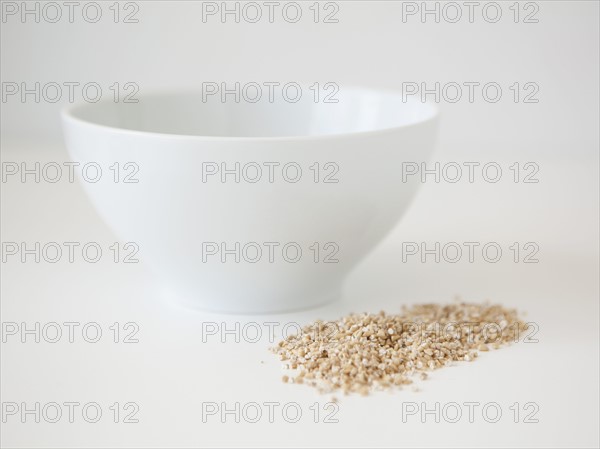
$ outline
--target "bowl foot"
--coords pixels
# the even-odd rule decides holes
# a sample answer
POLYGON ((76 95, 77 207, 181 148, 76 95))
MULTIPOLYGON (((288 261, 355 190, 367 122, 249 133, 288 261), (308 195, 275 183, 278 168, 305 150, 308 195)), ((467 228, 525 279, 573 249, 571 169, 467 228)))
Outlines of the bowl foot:
POLYGON ((283 313, 292 312, 314 308, 337 300, 341 298, 341 285, 336 288, 316 297, 313 297, 309 300, 305 299, 301 300, 273 300, 268 302, 253 303, 250 299, 247 301, 241 301, 238 299, 230 301, 204 297, 200 296, 194 297, 177 293, 171 288, 167 286, 160 287, 161 299, 169 306, 184 307, 182 308, 206 312, 233 314, 262 314, 283 313))

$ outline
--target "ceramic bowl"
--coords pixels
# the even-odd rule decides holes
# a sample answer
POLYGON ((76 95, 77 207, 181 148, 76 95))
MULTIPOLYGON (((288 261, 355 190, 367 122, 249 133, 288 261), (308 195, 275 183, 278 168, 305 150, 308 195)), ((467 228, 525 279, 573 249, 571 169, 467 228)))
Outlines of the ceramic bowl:
POLYGON ((413 198, 420 182, 418 176, 402 177, 403 163, 426 161, 434 148, 438 121, 438 110, 433 104, 404 100, 399 92, 340 86, 334 102, 326 102, 307 89, 300 100, 264 98, 257 102, 191 91, 154 93, 140 96, 137 103, 105 101, 71 106, 62 113, 65 141, 72 159, 82 164, 93 162, 105 173, 97 182, 82 183, 98 213, 123 242, 135 242, 141 259, 152 271, 168 297, 201 309, 238 313, 280 312, 314 306, 338 298, 344 278, 395 226, 413 198))

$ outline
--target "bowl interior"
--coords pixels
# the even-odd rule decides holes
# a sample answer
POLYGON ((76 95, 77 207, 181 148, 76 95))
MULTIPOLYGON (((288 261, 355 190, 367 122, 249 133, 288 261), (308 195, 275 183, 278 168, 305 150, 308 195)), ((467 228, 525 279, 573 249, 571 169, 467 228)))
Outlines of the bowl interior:
POLYGON ((256 96, 257 90, 239 91, 239 103, 232 92, 224 97, 219 93, 211 95, 198 91, 141 95, 137 103, 103 101, 93 104, 76 105, 67 111, 67 115, 94 124, 136 131, 167 134, 220 137, 296 137, 330 135, 374 131, 411 125, 431 118, 437 113, 434 106, 411 99, 403 100, 401 93, 361 88, 339 88, 338 92, 321 90, 317 99, 314 90, 306 86, 300 91, 290 88, 286 97, 276 92, 270 99, 268 89, 263 87, 261 99, 251 102, 256 96), (298 92, 302 93, 300 99, 294 102, 298 92))

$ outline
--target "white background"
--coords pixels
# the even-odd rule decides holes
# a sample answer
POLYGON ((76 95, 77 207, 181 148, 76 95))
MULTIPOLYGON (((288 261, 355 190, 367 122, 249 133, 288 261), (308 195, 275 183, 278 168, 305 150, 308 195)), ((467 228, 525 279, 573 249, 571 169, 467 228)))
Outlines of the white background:
MULTIPOLYGON (((394 231, 348 278, 342 300, 319 309, 284 315, 235 317, 184 310, 162 302, 143 264, 28 263, 11 260, 2 264, 2 322, 98 322, 105 333, 96 345, 76 337, 76 343, 21 343, 15 335, 2 344, 2 402, 99 402, 105 415, 94 425, 76 415, 75 423, 22 423, 13 415, 2 424, 1 443, 7 447, 141 447, 290 446, 331 447, 598 446, 598 238, 599 8, 597 2, 537 2, 539 23, 513 23, 512 2, 501 2, 503 17, 497 24, 488 23, 477 9, 473 21, 422 23, 417 15, 402 21, 402 2, 339 2, 338 24, 312 23, 310 2, 302 3, 306 18, 293 25, 276 15, 275 23, 222 23, 214 17, 203 23, 201 2, 139 2, 138 24, 111 23, 109 3, 102 3, 106 19, 91 25, 75 15, 75 23, 38 23, 11 18, 1 25, 1 82, 96 82, 107 89, 115 82, 135 82, 143 90, 165 87, 200 87, 202 82, 292 81, 366 85, 400 89, 404 83, 497 82, 503 87, 503 99, 491 105, 477 94, 474 103, 441 101, 442 123, 435 161, 498 162, 506 172, 500 182, 425 183, 411 209, 394 231), (307 322, 315 318, 332 319, 353 311, 397 311, 402 304, 452 301, 455 294, 472 301, 490 300, 518 308, 539 325, 538 343, 521 344, 483 355, 479 361, 438 371, 415 392, 409 389, 363 397, 339 396, 338 423, 313 423, 313 402, 322 409, 330 399, 305 386, 282 384, 280 362, 266 350, 271 345, 266 334, 256 343, 209 337, 203 342, 202 323, 307 322), (421 263, 416 257, 402 264, 401 245, 405 242, 499 241, 506 250, 513 242, 536 242, 540 248, 537 264, 513 263, 509 252, 498 262, 421 263), (232 416, 223 424, 217 415, 202 421, 202 402, 287 403, 294 401, 303 409, 302 420, 291 424, 276 413, 275 422, 235 423, 232 416), (504 417, 493 425, 476 413, 474 422, 436 423, 433 417, 402 416, 403 403, 415 402, 420 406, 469 401, 500 404, 504 417), (113 322, 139 324, 138 344, 113 343, 109 327, 113 322), (139 403, 138 424, 112 423, 111 403, 139 403), (534 161, 540 168, 535 184, 513 183, 509 165, 534 161), (538 84, 537 104, 515 103, 508 87, 517 82, 538 84), (538 423, 514 423, 510 405, 536 402, 538 423)), ((2 182, 2 242, 95 241, 107 246, 116 239, 98 217, 78 184, 10 181, 2 182)), ((58 111, 67 101, 52 104, 10 97, 1 103, 2 161, 68 161, 61 139, 58 111)))

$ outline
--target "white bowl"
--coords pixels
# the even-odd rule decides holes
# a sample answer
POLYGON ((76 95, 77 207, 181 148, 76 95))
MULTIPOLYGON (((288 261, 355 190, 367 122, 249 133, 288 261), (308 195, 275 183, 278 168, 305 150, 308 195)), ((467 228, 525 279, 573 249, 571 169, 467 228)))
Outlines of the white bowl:
POLYGON ((278 312, 315 306, 338 297, 344 276, 393 228, 412 200, 419 183, 416 175, 404 183, 401 174, 404 161, 426 161, 434 148, 438 117, 437 107, 416 101, 404 102, 400 93, 340 86, 336 103, 315 102, 309 91, 296 104, 283 100, 235 103, 232 97, 223 102, 217 95, 204 102, 201 92, 160 93, 140 97, 138 104, 104 102, 71 106, 62 115, 66 144, 74 162, 96 162, 104 172, 97 183, 82 182, 96 209, 121 240, 138 244, 140 257, 154 272, 157 279, 175 298, 199 308, 238 313, 278 312), (129 179, 138 183, 123 183, 124 176, 136 170, 140 170, 129 179), (119 163, 119 182, 115 182, 115 163, 119 163), (222 178, 222 168, 235 172, 222 178), (254 183, 259 167, 263 176, 254 183))

